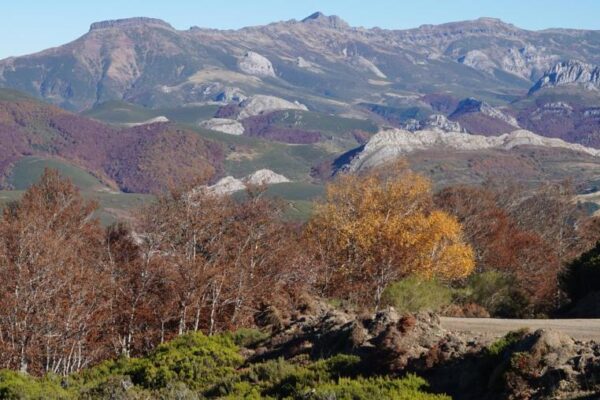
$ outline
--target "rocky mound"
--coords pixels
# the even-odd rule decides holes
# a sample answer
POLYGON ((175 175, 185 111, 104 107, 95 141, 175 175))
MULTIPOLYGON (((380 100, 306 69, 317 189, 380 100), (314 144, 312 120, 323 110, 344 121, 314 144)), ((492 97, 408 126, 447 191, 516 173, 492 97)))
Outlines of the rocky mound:
POLYGON ((212 119, 200 122, 200 126, 204 128, 216 131, 233 135, 242 135, 244 132, 244 128, 242 124, 238 121, 225 118, 212 118, 212 119))
POLYGON ((273 96, 261 95, 255 95, 241 102, 239 106, 241 109, 237 119, 242 119, 274 111, 287 109, 298 110, 308 110, 306 106, 297 102, 293 102, 273 96))
POLYGON ((239 191, 244 190, 246 187, 242 181, 231 176, 228 176, 221 179, 216 183, 208 187, 207 188, 209 192, 217 195, 221 195, 230 194, 239 191))
POLYGON ((446 392, 456 399, 558 399, 589 395, 600 391, 600 345, 578 342, 558 332, 539 330, 532 333, 524 331, 514 332, 495 342, 488 338, 450 332, 441 327, 439 317, 430 313, 401 315, 391 308, 372 315, 358 316, 351 312, 336 309, 323 302, 311 302, 291 316, 282 316, 274 307, 265 307, 256 317, 257 323, 273 331, 272 335, 249 351, 248 357, 251 362, 281 358, 292 359, 306 357, 313 359, 326 358, 340 353, 359 355, 366 373, 402 375, 410 372, 426 377, 434 391, 446 392))
POLYGON ((380 132, 373 136, 365 146, 353 159, 348 167, 349 171, 355 171, 376 166, 408 153, 431 149, 448 149, 466 151, 471 151, 487 149, 498 149, 509 150, 519 146, 534 146, 564 149, 587 154, 596 157, 600 156, 600 151, 596 149, 585 147, 581 145, 568 143, 560 139, 543 137, 525 130, 518 130, 498 136, 484 136, 455 132, 446 132, 439 130, 432 130, 412 132, 398 129, 388 129, 380 132))
POLYGON ((250 75, 262 77, 275 77, 275 72, 272 64, 270 60, 263 56, 253 51, 248 51, 244 56, 239 62, 238 65, 241 71, 250 75))
POLYGON ((290 182, 285 176, 276 173, 268 169, 263 169, 256 171, 245 178, 244 181, 246 184, 253 185, 257 185, 272 184, 290 182))
POLYGON ((320 12, 316 12, 301 20, 301 22, 305 24, 313 24, 321 27, 337 29, 345 29, 349 28, 349 24, 340 17, 335 15, 327 16, 320 12))
POLYGON ((495 135, 510 132, 520 127, 517 120, 512 116, 501 110, 483 101, 478 100, 474 98, 468 98, 461 101, 454 112, 449 117, 449 119, 458 122, 470 133, 488 135, 495 135))
POLYGON ((420 121, 415 119, 411 119, 403 124, 403 129, 410 131, 433 130, 440 130, 446 132, 457 132, 466 133, 466 130, 461 126, 459 122, 450 120, 442 114, 432 114, 424 120, 420 121))
POLYGON ((214 184, 205 188, 210 192, 219 195, 231 194, 245 189, 250 186, 261 185, 268 185, 289 182, 291 181, 284 176, 276 173, 268 169, 261 169, 241 179, 234 178, 233 176, 226 176, 214 184))

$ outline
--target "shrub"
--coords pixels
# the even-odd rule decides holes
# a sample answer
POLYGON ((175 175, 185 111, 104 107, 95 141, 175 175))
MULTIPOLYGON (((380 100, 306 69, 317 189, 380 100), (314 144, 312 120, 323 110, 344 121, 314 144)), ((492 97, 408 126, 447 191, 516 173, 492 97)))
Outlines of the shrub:
POLYGON ((227 334, 237 346, 244 347, 252 347, 256 345, 270 336, 268 334, 257 329, 241 328, 233 332, 227 334))
POLYGON ((194 333, 181 336, 168 343, 159 346, 147 357, 143 358, 121 359, 104 363, 81 374, 84 386, 93 387, 101 384, 106 381, 108 377, 116 375, 129 376, 133 384, 150 389, 161 389, 175 383, 182 383, 191 389, 204 389, 213 385, 230 375, 234 375, 236 368, 242 364, 243 359, 239 352, 230 335, 206 336, 201 333, 194 333))
POLYGON ((22 400, 37 399, 35 400, 73 399, 77 398, 73 394, 61 387, 61 383, 58 377, 48 375, 44 378, 36 379, 28 375, 19 372, 7 370, 0 370, 0 399, 15 400, 22 400))
POLYGON ((465 300, 483 306, 492 316, 509 317, 523 316, 528 308, 529 303, 525 297, 516 287, 514 279, 511 275, 495 271, 490 271, 472 275, 468 280, 465 292, 465 300))
POLYGON ((424 280, 417 277, 409 277, 400 281, 393 283, 386 288, 382 297, 382 304, 386 306, 392 306, 400 312, 416 312, 425 310, 436 311, 451 303, 452 299, 452 292, 450 288, 435 280, 424 280))
POLYGON ((512 331, 508 333, 503 337, 487 347, 487 354, 493 357, 497 357, 501 355, 504 351, 515 344, 519 341, 528 333, 528 329, 519 329, 521 330, 512 331))
POLYGON ((359 356, 339 355, 328 359, 317 361, 305 366, 296 365, 282 359, 265 362, 253 366, 237 380, 220 387, 218 391, 207 393, 208 397, 217 396, 228 399, 255 399, 274 398, 327 400, 325 399, 350 400, 374 399, 423 400, 434 400, 449 399, 445 396, 435 395, 426 393, 427 384, 423 379, 410 375, 401 379, 382 377, 365 378, 358 375, 360 360, 359 356))
POLYGON ((236 334, 226 334, 210 337, 199 334, 185 335, 159 347, 147 357, 130 359, 123 358, 102 364, 78 374, 60 380, 55 377, 35 378, 12 371, 0 371, 0 399, 93 399, 108 398, 116 400, 168 399, 197 400, 207 398, 232 399, 340 399, 360 400, 376 398, 406 400, 446 400, 446 396, 426 393, 427 385, 423 379, 410 375, 401 379, 389 377, 365 377, 361 375, 363 367, 359 356, 341 355, 316 361, 303 359, 292 362, 281 359, 257 363, 241 368, 242 361, 232 337, 242 338, 255 337, 257 332, 242 331, 236 334))
POLYGON ((600 291, 600 242, 598 242, 595 247, 581 255, 567 265, 560 277, 560 285, 562 289, 573 303, 575 303, 584 298, 590 293, 600 291))
POLYGON ((353 380, 351 379, 343 378, 335 382, 331 382, 317 385, 314 389, 307 390, 304 394, 294 398, 301 399, 328 400, 330 399, 345 400, 391 399, 398 400, 439 400, 450 399, 449 396, 426 393, 427 384, 423 379, 413 375, 409 375, 401 379, 379 378, 362 378, 353 380))
POLYGON ((489 312, 483 307, 475 303, 470 302, 463 304, 452 304, 447 307, 442 311, 442 315, 449 317, 468 318, 489 318, 490 316, 489 312))

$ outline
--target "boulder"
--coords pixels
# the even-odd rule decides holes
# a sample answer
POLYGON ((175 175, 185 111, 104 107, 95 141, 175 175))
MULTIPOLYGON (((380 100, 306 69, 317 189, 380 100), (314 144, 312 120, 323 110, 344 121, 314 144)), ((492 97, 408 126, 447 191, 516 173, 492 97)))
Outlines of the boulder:
POLYGON ((213 118, 209 120, 203 121, 198 125, 204 128, 216 131, 233 135, 240 135, 244 134, 244 129, 243 125, 239 122, 235 120, 223 118, 213 118))
POLYGON ((275 71, 272 64, 270 60, 263 56, 253 51, 249 51, 239 60, 238 65, 239 69, 243 72, 247 74, 262 77, 275 77, 275 71))
POLYGON ((238 119, 244 119, 249 117, 279 110, 308 110, 306 106, 298 102, 293 102, 274 96, 260 95, 252 96, 240 103, 241 110, 238 116, 238 119))
POLYGON ((261 169, 253 173, 245 178, 244 181, 246 184, 255 185, 264 185, 281 183, 290 182, 290 180, 284 176, 276 173, 268 169, 261 169))

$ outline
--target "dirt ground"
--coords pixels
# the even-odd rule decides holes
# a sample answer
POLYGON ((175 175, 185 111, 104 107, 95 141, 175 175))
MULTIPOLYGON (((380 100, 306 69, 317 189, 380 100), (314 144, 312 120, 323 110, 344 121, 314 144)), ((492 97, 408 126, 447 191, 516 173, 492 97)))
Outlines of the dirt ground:
POLYGON ((464 332, 496 336, 502 336, 510 331, 525 328, 530 328, 531 330, 544 329, 554 330, 562 332, 572 337, 577 340, 586 341, 592 340, 600 342, 600 319, 554 319, 550 320, 536 319, 514 319, 474 318, 457 318, 441 317, 441 323, 442 327, 451 331, 464 332))

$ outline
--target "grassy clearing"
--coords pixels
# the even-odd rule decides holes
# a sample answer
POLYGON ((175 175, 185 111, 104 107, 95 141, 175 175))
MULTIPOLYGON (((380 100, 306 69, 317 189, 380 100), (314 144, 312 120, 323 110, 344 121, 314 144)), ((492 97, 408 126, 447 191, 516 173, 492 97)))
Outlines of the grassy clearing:
POLYGON ((160 116, 165 116, 171 121, 186 124, 196 124, 200 121, 211 118, 219 107, 215 105, 185 106, 170 108, 159 108, 153 109, 122 101, 108 101, 98 105, 93 108, 82 113, 84 116, 108 123, 113 124, 122 124, 141 123, 160 116))
POLYGON ((18 190, 25 190, 30 186, 38 182, 43 173, 44 169, 49 168, 58 170, 61 175, 70 179, 77 186, 83 190, 98 189, 104 186, 98 179, 83 169, 68 163, 60 160, 37 157, 25 157, 15 163, 10 176, 8 178, 8 184, 18 190))

